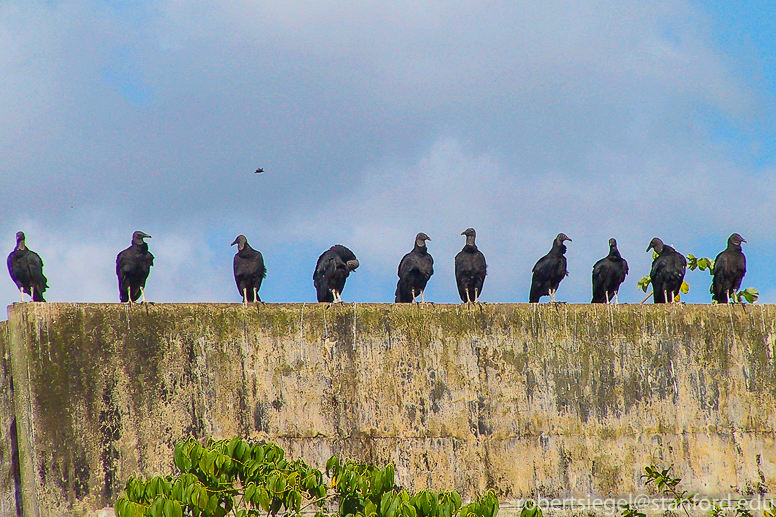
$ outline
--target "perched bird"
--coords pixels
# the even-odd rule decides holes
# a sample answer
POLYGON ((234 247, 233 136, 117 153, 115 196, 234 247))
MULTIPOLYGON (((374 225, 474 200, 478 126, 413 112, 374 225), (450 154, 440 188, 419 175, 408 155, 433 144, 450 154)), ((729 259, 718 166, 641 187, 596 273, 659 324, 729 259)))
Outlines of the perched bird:
POLYGON ((747 242, 744 238, 737 233, 733 233, 728 239, 727 248, 717 255, 713 268, 713 281, 710 290, 712 295, 712 299, 720 303, 736 302, 735 296, 741 286, 742 280, 746 272, 746 259, 742 251, 741 243, 747 242))
POLYGON ((533 269, 532 281, 529 298, 529 303, 538 303, 541 296, 549 295, 553 304, 555 301, 555 294, 561 281, 568 275, 567 268, 567 263, 565 255, 566 250, 565 241, 573 242, 570 238, 563 233, 559 233, 553 242, 553 246, 549 253, 537 261, 533 269))
POLYGON ((476 233, 473 228, 469 228, 460 234, 466 236, 466 243, 462 250, 455 257, 455 276, 459 294, 463 302, 468 303, 473 302, 478 303, 478 298, 481 293, 487 271, 487 265, 483 253, 479 251, 475 243, 476 233))
POLYGON ((266 278, 266 269, 261 252, 253 249, 248 243, 245 235, 238 235, 231 245, 237 244, 238 250, 234 257, 233 266, 235 280, 239 291, 245 305, 250 302, 261 302, 258 292, 261 286, 263 279, 266 278))
POLYGON ((313 279, 318 302, 342 302, 341 294, 347 277, 358 268, 360 264, 353 252, 343 245, 335 245, 321 255, 318 259, 313 275, 313 279))
POLYGON ((256 174, 265 172, 263 168, 257 168, 257 170, 255 172, 256 174))
POLYGON ((9 255, 7 259, 7 264, 10 275, 20 292, 21 296, 21 301, 24 302, 24 294, 29 294, 34 302, 45 302, 43 295, 48 286, 46 277, 43 274, 43 263, 39 255, 25 246, 25 235, 22 231, 16 233, 16 247, 9 255))
POLYGON ((651 269, 650 278, 653 288, 653 299, 654 303, 672 303, 679 292, 685 275, 687 262, 684 256, 672 247, 663 243, 661 239, 653 237, 646 251, 653 249, 658 255, 653 261, 651 269))
POLYGON ((145 302, 144 290, 147 278, 150 272, 150 268, 153 264, 154 257, 148 250, 148 244, 143 241, 152 237, 141 231, 134 231, 132 238, 132 245, 118 254, 116 262, 116 271, 119 283, 120 302, 133 303, 141 297, 145 302))
POLYGON ((400 262, 397 273, 399 278, 395 294, 395 303, 412 303, 419 294, 423 303, 425 303, 424 296, 424 291, 429 279, 433 274, 433 258, 427 251, 426 241, 432 240, 426 234, 421 232, 416 235, 414 249, 405 255, 400 262))
POLYGON ((617 247, 617 241, 613 238, 609 238, 609 254, 595 263, 593 267, 592 277, 593 291, 593 295, 591 303, 610 303, 613 299, 616 305, 619 299, 617 299, 619 287, 624 281, 629 271, 627 261, 621 257, 620 253, 617 247))

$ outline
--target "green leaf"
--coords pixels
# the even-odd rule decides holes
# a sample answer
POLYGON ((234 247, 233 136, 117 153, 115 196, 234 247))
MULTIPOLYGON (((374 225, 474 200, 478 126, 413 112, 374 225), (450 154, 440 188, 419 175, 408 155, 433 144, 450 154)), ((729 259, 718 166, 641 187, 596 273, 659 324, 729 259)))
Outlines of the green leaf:
POLYGON ((759 298, 759 291, 753 287, 749 287, 740 292, 736 295, 736 299, 740 302, 742 297, 746 300, 747 303, 755 303, 759 298))
POLYGON ((270 507, 270 498, 269 493, 265 488, 261 488, 257 490, 256 498, 255 500, 264 511, 268 512, 270 507))
POLYGON ((683 281, 680 287, 680 289, 681 293, 686 294, 689 292, 690 287, 688 283, 684 281, 683 281))
POLYGON ((330 472, 335 473, 339 468, 339 459, 335 456, 331 456, 327 462, 326 463, 326 474, 331 476, 330 472))
POLYGON ((163 517, 164 513, 164 506, 166 500, 161 496, 156 498, 151 505, 150 509, 150 513, 151 517, 163 517))
POLYGON ((394 481, 395 473, 393 464, 389 464, 384 467, 382 472, 383 478, 383 489, 387 491, 387 490, 391 490, 394 486, 394 481))
POLYGON ((187 443, 185 442, 180 442, 175 446, 174 455, 174 462, 176 466, 180 471, 185 472, 189 472, 192 466, 191 459, 188 454, 187 443))
POLYGON ((642 277, 637 283, 637 288, 641 289, 645 294, 651 281, 651 277, 648 275, 649 276, 642 277))
POLYGON ((246 484, 244 495, 245 499, 252 501, 255 495, 257 490, 257 486, 253 483, 252 482, 247 485, 246 484))
POLYGON ((373 496, 378 497, 382 493, 383 489, 383 477, 381 472, 375 471, 372 476, 371 483, 371 489, 370 491, 373 496))
POLYGON ((462 499, 460 495, 457 491, 451 491, 450 494, 452 500, 454 504, 454 512, 461 508, 462 503, 462 499))

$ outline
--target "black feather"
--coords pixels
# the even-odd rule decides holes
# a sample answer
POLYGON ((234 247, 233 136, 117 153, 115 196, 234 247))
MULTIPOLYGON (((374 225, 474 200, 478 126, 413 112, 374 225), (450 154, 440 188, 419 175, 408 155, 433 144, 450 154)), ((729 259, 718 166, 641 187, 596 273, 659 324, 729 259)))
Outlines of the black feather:
POLYGON ((7 264, 10 275, 17 287, 25 293, 32 296, 33 301, 38 302, 44 302, 43 294, 48 287, 47 280, 43 273, 43 262, 39 255, 26 247, 25 240, 25 236, 23 232, 17 232, 16 237, 17 244, 14 250, 9 255, 7 259, 7 264))
POLYGON ((248 243, 245 235, 240 235, 234 241, 232 245, 238 244, 238 251, 234 257, 233 264, 234 276, 237 287, 241 297, 245 296, 245 302, 260 302, 261 300, 258 294, 263 280, 266 276, 267 272, 261 252, 252 248, 248 243), (254 299, 254 289, 256 294, 254 299))
POLYGON ((713 271, 713 279, 710 291, 712 295, 712 299, 720 303, 729 303, 729 293, 737 293, 740 289, 743 278, 746 273, 746 259, 742 250, 741 243, 747 241, 738 234, 734 233, 729 237, 727 247, 724 251, 718 254, 715 261, 713 271))
POLYGON ((622 258, 618 249, 616 240, 612 238, 609 241, 610 250, 608 255, 594 264, 592 273, 593 295, 591 303, 605 303, 614 299, 615 294, 618 293, 620 285, 623 283, 629 271, 627 261, 622 258))
POLYGON ((399 278, 395 294, 395 303, 409 303, 413 301, 413 290, 415 298, 424 291, 428 281, 434 272, 433 267, 433 258, 428 252, 425 242, 431 239, 424 233, 418 233, 415 239, 415 244, 412 251, 404 255, 400 262, 397 273, 399 278))
POLYGON ((561 233, 554 239, 552 247, 549 253, 537 261, 533 269, 532 282, 529 297, 529 303, 538 303, 540 298, 550 294, 550 290, 556 291, 560 283, 567 275, 567 263, 565 255, 566 247, 564 241, 572 241, 565 234, 561 233))
POLYGON ((321 255, 318 259, 313 275, 313 279, 316 290, 317 300, 320 302, 334 302, 333 290, 341 294, 344 288, 345 282, 350 273, 359 267, 359 262, 353 252, 346 247, 341 245, 335 245, 321 255))
POLYGON ((658 255, 653 261, 650 276, 653 289, 653 299, 654 303, 671 303, 679 293, 686 271, 686 258, 672 247, 663 243, 659 238, 653 238, 647 250, 654 249, 658 255))
POLYGON ((152 237, 143 232, 135 231, 132 238, 132 245, 118 254, 116 262, 116 273, 118 277, 120 297, 121 302, 137 301, 141 295, 141 289, 144 289, 154 258, 148 250, 148 244, 142 239, 152 237))
POLYGON ((473 228, 469 228, 461 234, 466 236, 466 243, 462 250, 455 256, 455 277, 460 298, 463 302, 474 301, 481 295, 484 282, 487 272, 487 266, 485 258, 483 254, 477 247, 475 241, 476 237, 476 233, 473 228))

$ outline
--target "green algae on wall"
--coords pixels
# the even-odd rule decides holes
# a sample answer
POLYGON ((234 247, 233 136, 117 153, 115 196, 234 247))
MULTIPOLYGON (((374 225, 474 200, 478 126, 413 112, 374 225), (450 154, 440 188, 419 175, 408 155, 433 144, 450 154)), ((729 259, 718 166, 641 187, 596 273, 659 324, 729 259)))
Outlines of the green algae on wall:
POLYGON ((775 307, 684 306, 500 305, 259 304, 245 308, 235 304, 29 304, 11 306, 8 325, 17 414, 23 499, 31 515, 81 514, 111 504, 129 474, 170 473, 173 443, 186 436, 223 438, 237 434, 274 440, 312 464, 323 465, 332 453, 378 462, 394 461, 400 483, 415 488, 454 488, 469 496, 493 487, 502 498, 596 495, 621 497, 644 490, 639 470, 648 463, 674 464, 689 490, 708 495, 773 493, 776 487, 774 320, 775 307))

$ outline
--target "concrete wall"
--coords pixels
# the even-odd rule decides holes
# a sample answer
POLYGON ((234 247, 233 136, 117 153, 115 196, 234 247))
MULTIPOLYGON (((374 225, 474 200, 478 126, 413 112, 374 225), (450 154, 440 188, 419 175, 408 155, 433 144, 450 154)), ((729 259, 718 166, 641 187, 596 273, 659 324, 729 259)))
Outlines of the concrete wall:
MULTIPOLYGON (((705 495, 776 493, 776 414, 775 307, 682 306, 500 305, 479 306, 309 305, 146 304, 129 308, 118 304, 27 304, 10 306, 7 327, 10 353, 24 515, 76 515, 111 504, 130 474, 172 473, 172 446, 186 435, 221 438, 239 435, 269 438, 320 467, 332 453, 378 462, 395 462, 399 482, 414 488, 456 488, 468 497, 491 487, 505 500, 528 496, 621 496, 645 490, 639 476, 646 464, 674 465, 686 488, 705 495)), ((10 434, 3 419, 2 439, 10 434)), ((2 455, 0 469, 11 469, 2 455)))

